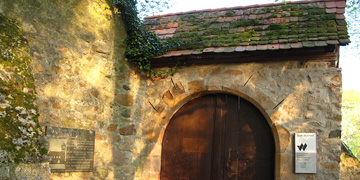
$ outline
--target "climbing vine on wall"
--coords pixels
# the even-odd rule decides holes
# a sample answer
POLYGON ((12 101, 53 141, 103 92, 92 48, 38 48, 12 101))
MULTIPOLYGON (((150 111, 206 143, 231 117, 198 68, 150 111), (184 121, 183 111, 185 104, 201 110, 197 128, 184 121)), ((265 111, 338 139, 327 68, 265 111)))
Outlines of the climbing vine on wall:
POLYGON ((38 112, 35 103, 36 98, 35 93, 35 88, 33 76, 31 73, 30 64, 30 58, 28 54, 27 42, 17 21, 10 19, 0 13, 0 164, 12 162, 38 162, 44 160, 47 151, 43 146, 41 140, 43 133, 38 122, 38 112))
POLYGON ((126 57, 131 60, 131 62, 138 66, 140 70, 143 70, 147 72, 151 75, 164 77, 162 76, 172 75, 177 68, 171 68, 164 71, 156 71, 152 69, 151 62, 151 58, 164 54, 171 50, 176 48, 182 45, 179 41, 172 39, 161 40, 155 33, 150 31, 144 26, 142 22, 138 16, 138 11, 136 6, 137 2, 136 0, 129 0, 125 1, 121 0, 115 0, 114 3, 117 9, 118 8, 127 28, 127 37, 125 41, 127 45, 126 53, 126 57))

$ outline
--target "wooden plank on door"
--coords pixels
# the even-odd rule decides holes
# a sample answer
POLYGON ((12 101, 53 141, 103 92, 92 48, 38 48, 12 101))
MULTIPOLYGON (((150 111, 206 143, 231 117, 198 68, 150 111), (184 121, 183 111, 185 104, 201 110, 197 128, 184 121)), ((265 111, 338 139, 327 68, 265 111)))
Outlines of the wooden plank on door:
POLYGON ((213 135, 215 103, 213 95, 198 98, 189 102, 178 111, 171 120, 165 132, 163 142, 161 168, 160 178, 166 180, 174 180, 181 179, 185 180, 210 179, 212 146, 213 139, 213 135))

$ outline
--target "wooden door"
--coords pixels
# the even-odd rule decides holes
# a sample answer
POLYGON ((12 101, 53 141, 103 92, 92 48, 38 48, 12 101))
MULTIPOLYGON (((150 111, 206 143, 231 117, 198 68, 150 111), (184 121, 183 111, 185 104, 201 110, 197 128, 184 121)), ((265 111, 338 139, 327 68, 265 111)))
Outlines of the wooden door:
POLYGON ((165 131, 162 147, 161 174, 160 174, 161 180, 211 180, 263 180, 274 179, 274 156, 275 152, 273 135, 266 120, 257 108, 247 101, 237 96, 222 94, 211 94, 191 101, 185 105, 174 115, 165 131))

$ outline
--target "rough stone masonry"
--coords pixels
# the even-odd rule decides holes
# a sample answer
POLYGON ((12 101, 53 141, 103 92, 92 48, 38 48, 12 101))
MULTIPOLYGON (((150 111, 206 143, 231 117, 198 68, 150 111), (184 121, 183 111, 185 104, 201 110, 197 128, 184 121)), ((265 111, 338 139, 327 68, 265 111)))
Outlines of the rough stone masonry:
POLYGON ((280 61, 254 62, 227 64, 196 65, 181 68, 173 77, 153 79, 143 76, 132 67, 124 56, 125 46, 123 42, 126 36, 125 29, 120 17, 115 15, 110 2, 104 0, 34 1, 0 1, 0 12, 20 22, 30 46, 30 52, 37 93, 40 125, 95 130, 95 145, 94 172, 58 173, 50 174, 48 165, 21 165, 15 168, 11 166, 1 168, 2 179, 72 179, 117 179, 121 180, 160 179, 162 136, 173 114, 191 99, 210 93, 227 93, 240 96, 252 103, 261 111, 267 120, 275 138, 276 150, 275 179, 340 179, 341 92, 341 69, 334 67, 332 63, 338 59, 338 48, 334 49, 331 56, 323 59, 309 59, 305 62, 293 61, 291 56, 280 61), (300 132, 318 133, 318 174, 294 174, 293 134, 300 132), (251 75, 252 77, 244 87, 244 85, 251 75), (275 108, 282 101, 280 105, 275 108))

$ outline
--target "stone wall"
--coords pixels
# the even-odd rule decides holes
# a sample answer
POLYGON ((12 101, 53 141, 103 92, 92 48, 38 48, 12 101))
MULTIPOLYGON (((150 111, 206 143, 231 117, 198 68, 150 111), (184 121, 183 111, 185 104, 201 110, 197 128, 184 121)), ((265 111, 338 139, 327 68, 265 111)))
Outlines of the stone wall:
MULTIPOLYGON (((117 144, 124 140, 119 133, 108 131, 108 125, 114 123, 113 112, 124 112, 123 115, 129 116, 125 106, 115 105, 114 101, 116 94, 124 94, 129 90, 124 89, 122 84, 116 84, 116 79, 128 77, 129 71, 124 56, 125 46, 123 42, 126 36, 125 29, 120 17, 111 9, 112 1, 98 0, 58 0, 54 1, 40 0, 29 1, 17 0, 0 1, 0 12, 11 18, 15 18, 20 22, 29 45, 32 62, 31 66, 37 90, 37 104, 40 114, 39 119, 41 126, 53 126, 95 130, 97 134, 97 141, 95 153, 96 170, 90 175, 102 179, 106 177, 119 179, 115 173, 115 164, 125 163, 122 158, 129 158, 128 152, 118 152, 117 144), (116 151, 113 161, 112 150, 116 151), (100 138, 107 141, 99 141, 100 138)), ((87 177, 89 173, 52 173, 52 179, 72 179, 87 177)), ((116 123, 120 122, 119 118, 116 123)))
POLYGON ((360 179, 360 164, 359 160, 355 158, 355 157, 343 152, 341 155, 341 179, 346 180, 351 180, 360 179))
POLYGON ((275 172, 277 179, 339 179, 340 146, 341 98, 341 70, 330 66, 328 62, 314 61, 303 63, 286 61, 284 62, 252 63, 225 65, 194 66, 181 69, 172 78, 177 88, 175 88, 170 78, 159 80, 144 80, 143 91, 138 91, 138 95, 134 96, 135 103, 133 112, 145 112, 132 115, 135 126, 137 130, 134 149, 132 153, 133 159, 144 163, 143 167, 136 165, 135 177, 142 179, 151 178, 157 178, 160 170, 162 135, 172 115, 183 105, 190 100, 204 94, 213 93, 229 93, 241 96, 256 105, 267 119, 275 137, 276 147, 276 167, 275 172), (318 149, 318 173, 313 175, 305 174, 294 174, 294 163, 293 134, 302 132, 317 133, 318 149), (244 84, 252 74, 253 75, 245 87, 244 84), (282 100, 284 102, 275 108, 282 100), (150 103, 156 108, 153 109, 150 103))
MULTIPOLYGON (((145 77, 131 68, 124 57, 124 47, 125 30, 123 24, 110 8, 109 2, 100 0, 36 1, 0 1, 0 12, 19 20, 29 41, 34 76, 37 90, 38 104, 40 115, 39 119, 42 126, 53 126, 95 130, 95 168, 94 172, 72 173, 52 173, 51 179, 125 179, 159 179, 162 136, 173 114, 189 100, 210 93, 228 93, 238 95, 251 102, 264 114, 274 134, 276 146, 276 162, 275 173, 277 179, 339 179, 341 112, 341 70, 332 66, 327 56, 324 61, 312 60, 305 62, 294 62, 290 57, 279 62, 274 57, 274 62, 232 64, 224 65, 210 65, 183 67, 174 76, 163 79, 153 79, 145 77), (318 174, 294 174, 294 163, 293 134, 299 132, 313 132, 318 134, 318 174)), ((330 59, 335 61, 337 57, 336 51, 330 59)))

